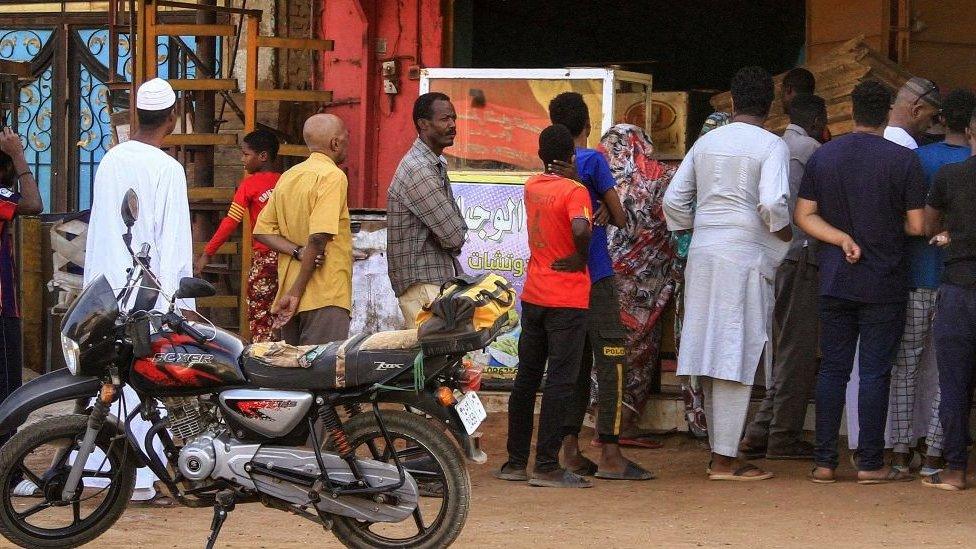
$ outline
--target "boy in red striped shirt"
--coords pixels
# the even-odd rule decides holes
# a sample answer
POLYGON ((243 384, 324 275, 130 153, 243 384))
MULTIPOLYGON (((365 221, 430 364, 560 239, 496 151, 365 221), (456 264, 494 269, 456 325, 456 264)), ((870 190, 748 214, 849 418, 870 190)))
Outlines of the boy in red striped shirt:
MULTIPOLYGON (((241 146, 244 168, 248 175, 242 181, 236 192, 228 212, 202 254, 196 261, 194 272, 198 276, 242 221, 245 214, 249 215, 252 229, 258 216, 268 201, 281 174, 273 169, 279 147, 279 141, 271 131, 257 130, 246 135, 241 146)), ((271 341, 274 316, 270 313, 277 291, 277 253, 256 240, 252 240, 252 262, 248 277, 247 294, 249 326, 252 342, 271 341)))

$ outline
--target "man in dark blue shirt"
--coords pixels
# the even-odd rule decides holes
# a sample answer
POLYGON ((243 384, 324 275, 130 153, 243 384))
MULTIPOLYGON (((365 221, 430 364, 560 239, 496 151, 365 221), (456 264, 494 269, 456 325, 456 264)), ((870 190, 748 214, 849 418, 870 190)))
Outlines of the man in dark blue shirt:
POLYGON ((912 479, 908 472, 883 468, 884 436, 888 404, 890 373, 903 326, 908 289, 908 263, 905 251, 907 236, 923 234, 923 211, 926 187, 918 157, 910 150, 883 138, 891 101, 890 91, 877 81, 864 81, 852 91, 854 132, 824 145, 810 158, 801 184, 794 222, 805 232, 822 243, 818 253, 820 268, 819 314, 821 322, 821 362, 816 391, 816 438, 814 482, 834 482, 834 471, 838 464, 837 443, 846 390, 860 336, 858 482, 868 484, 912 479))
MULTIPOLYGON (((904 330, 891 376, 891 400, 889 410, 890 439, 893 445, 892 465, 900 469, 908 470, 911 447, 915 444, 917 429, 913 424, 915 413, 921 360, 936 304, 936 296, 941 276, 945 252, 922 237, 910 237, 908 249, 910 265, 909 285, 910 289, 904 330)), ((942 102, 942 116, 947 131, 945 141, 916 148, 929 187, 937 170, 946 165, 964 161, 971 155, 965 131, 976 106, 976 93, 961 88, 952 92, 942 102)), ((926 465, 922 470, 923 476, 938 471, 942 445, 942 431, 938 416, 939 398, 937 393, 931 404, 933 418, 929 423, 926 441, 927 447, 926 465)))
POLYGON ((651 474, 623 457, 618 446, 624 409, 622 402, 623 368, 625 334, 620 319, 619 300, 615 283, 613 266, 607 247, 606 222, 610 222, 619 227, 626 225, 626 217, 614 188, 616 184, 606 160, 600 152, 586 147, 591 128, 588 109, 580 93, 565 92, 550 101, 549 110, 551 122, 566 126, 574 136, 575 148, 574 165, 558 164, 552 167, 556 172, 582 182, 588 189, 595 215, 588 260, 588 269, 592 286, 588 316, 588 335, 583 354, 574 403, 568 410, 564 429, 563 458, 565 467, 578 474, 617 479, 642 480, 653 478, 651 474), (602 447, 601 459, 598 466, 580 453, 578 437, 590 397, 591 372, 595 365, 598 385, 597 435, 602 447))

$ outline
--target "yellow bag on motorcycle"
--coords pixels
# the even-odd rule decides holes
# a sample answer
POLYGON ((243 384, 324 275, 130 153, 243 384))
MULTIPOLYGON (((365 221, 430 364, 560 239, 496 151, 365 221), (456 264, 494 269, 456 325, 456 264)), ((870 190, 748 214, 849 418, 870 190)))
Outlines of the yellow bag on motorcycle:
POLYGON ((514 309, 516 294, 511 284, 501 276, 494 274, 487 274, 473 277, 458 276, 442 286, 438 297, 424 307, 417 317, 418 338, 425 355, 462 353, 486 347, 494 339, 517 322, 517 315, 514 309))

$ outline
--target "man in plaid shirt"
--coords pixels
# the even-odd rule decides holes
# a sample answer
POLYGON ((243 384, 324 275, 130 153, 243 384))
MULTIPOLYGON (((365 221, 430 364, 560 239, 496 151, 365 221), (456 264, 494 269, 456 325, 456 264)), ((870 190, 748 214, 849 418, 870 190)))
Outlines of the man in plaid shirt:
POLYGON ((447 174, 446 162, 441 155, 445 148, 453 145, 456 132, 456 112, 447 95, 434 92, 422 95, 416 100, 413 110, 413 120, 418 132, 418 138, 400 162, 388 192, 388 233, 387 248, 391 283, 408 326, 412 326, 423 306, 433 300, 438 294, 440 286, 461 272, 457 258, 465 241, 466 223, 455 201, 447 174))

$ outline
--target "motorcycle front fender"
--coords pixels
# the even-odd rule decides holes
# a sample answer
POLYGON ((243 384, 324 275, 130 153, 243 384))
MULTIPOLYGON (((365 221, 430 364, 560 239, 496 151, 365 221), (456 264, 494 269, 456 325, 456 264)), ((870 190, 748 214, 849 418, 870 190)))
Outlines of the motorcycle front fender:
POLYGON ((402 404, 421 411, 446 425, 464 452, 465 456, 473 462, 480 464, 487 463, 487 456, 484 451, 479 448, 477 440, 468 434, 456 411, 453 407, 445 407, 438 402, 432 392, 426 389, 420 392, 410 391, 391 391, 380 394, 377 399, 380 402, 402 404))
POLYGON ((72 375, 67 369, 63 368, 38 377, 17 389, 0 404, 0 434, 11 433, 25 421, 31 412, 54 403, 92 397, 96 394, 101 384, 100 380, 96 377, 72 375))

